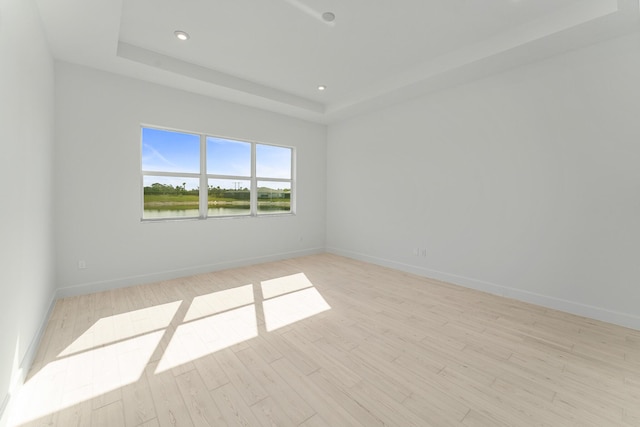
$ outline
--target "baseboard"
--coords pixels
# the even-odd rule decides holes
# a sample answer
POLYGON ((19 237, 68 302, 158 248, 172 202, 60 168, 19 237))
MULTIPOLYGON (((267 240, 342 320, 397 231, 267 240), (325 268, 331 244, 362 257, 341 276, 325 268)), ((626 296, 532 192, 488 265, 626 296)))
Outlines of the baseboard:
POLYGON ((327 247, 326 252, 403 271, 425 277, 434 279, 500 296, 506 297, 552 309, 630 328, 640 330, 640 317, 632 314, 614 311, 554 297, 500 285, 480 280, 407 264, 392 260, 380 258, 343 249, 327 247))
POLYGON ((5 426, 8 421, 8 415, 10 411, 11 396, 18 393, 24 382, 34 360, 42 338, 56 302, 55 291, 50 300, 48 308, 40 323, 38 330, 32 339, 19 366, 19 374, 10 385, 10 389, 4 398, 0 407, 0 427, 5 426))
POLYGON ((58 288, 56 292, 56 299, 87 294, 160 281, 168 280, 232 268, 241 267, 256 264, 277 261, 290 258, 312 255, 325 252, 325 248, 312 248, 310 249, 281 253, 257 257, 240 259, 222 262, 164 271, 160 272, 119 278, 110 280, 93 282, 77 285, 58 288))

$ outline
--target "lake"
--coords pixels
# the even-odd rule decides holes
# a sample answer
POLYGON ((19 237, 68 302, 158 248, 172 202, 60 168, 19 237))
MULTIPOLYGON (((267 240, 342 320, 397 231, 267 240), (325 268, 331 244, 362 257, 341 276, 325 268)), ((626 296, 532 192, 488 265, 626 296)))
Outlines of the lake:
MULTIPOLYGON (((199 209, 181 209, 177 210, 163 209, 159 210, 149 209, 144 209, 143 219, 178 218, 197 218, 199 215, 199 209)), ((248 216, 250 212, 249 208, 210 207, 208 210, 208 217, 230 216, 239 215, 244 215, 248 216)), ((290 210, 289 206, 259 206, 258 211, 260 213, 288 213, 290 210)))

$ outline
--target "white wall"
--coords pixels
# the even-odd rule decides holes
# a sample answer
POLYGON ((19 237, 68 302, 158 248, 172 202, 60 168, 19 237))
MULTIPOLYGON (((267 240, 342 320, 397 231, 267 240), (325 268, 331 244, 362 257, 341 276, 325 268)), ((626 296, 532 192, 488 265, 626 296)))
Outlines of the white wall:
POLYGON ((51 191, 52 164, 54 75, 53 62, 45 39, 36 7, 32 0, 0 0, 0 266, 0 418, 12 384, 21 382, 21 362, 29 366, 41 325, 47 315, 53 296, 53 254, 52 250, 53 214, 51 191))
POLYGON ((326 127, 295 119, 66 63, 56 63, 56 145, 55 164, 57 284, 61 288, 59 296, 180 276, 232 266, 315 252, 324 249, 326 127), (261 142, 296 146, 298 162, 298 215, 277 217, 195 220, 170 222, 140 223, 140 127, 141 123, 261 142), (86 260, 87 269, 78 270, 78 260, 86 260))
POLYGON ((330 126, 328 139, 327 246, 330 251, 569 311, 640 328, 640 108, 640 36, 632 35, 543 61, 330 126), (413 256, 414 248, 426 248, 426 256, 413 256))

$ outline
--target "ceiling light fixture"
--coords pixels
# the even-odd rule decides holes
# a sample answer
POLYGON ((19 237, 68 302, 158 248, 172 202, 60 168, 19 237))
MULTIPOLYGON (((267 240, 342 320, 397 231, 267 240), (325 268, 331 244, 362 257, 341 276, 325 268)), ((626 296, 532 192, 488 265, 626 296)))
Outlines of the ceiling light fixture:
POLYGON ((319 85, 318 88, 319 91, 323 91, 326 90, 326 86, 324 85, 319 85))
POLYGON ((179 40, 184 41, 188 40, 190 38, 189 34, 183 31, 180 31, 178 30, 174 32, 174 34, 179 40))
POLYGON ((322 19, 327 22, 333 22, 335 19, 335 14, 331 12, 324 12, 322 15, 322 19))

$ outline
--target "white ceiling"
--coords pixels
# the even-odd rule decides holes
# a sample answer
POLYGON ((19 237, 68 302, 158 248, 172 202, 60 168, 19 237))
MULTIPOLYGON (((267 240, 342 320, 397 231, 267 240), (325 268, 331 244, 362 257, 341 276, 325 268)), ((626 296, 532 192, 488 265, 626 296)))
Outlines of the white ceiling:
POLYGON ((466 82, 480 77, 639 29, 638 0, 219 0, 37 0, 54 56, 58 59, 323 123, 327 123, 435 90, 466 82), (182 42, 173 37, 176 29, 190 33, 190 40, 182 42), (330 11, 337 17, 333 23, 322 21, 321 14, 330 11), (328 86, 324 93, 317 90, 319 84, 328 86))

